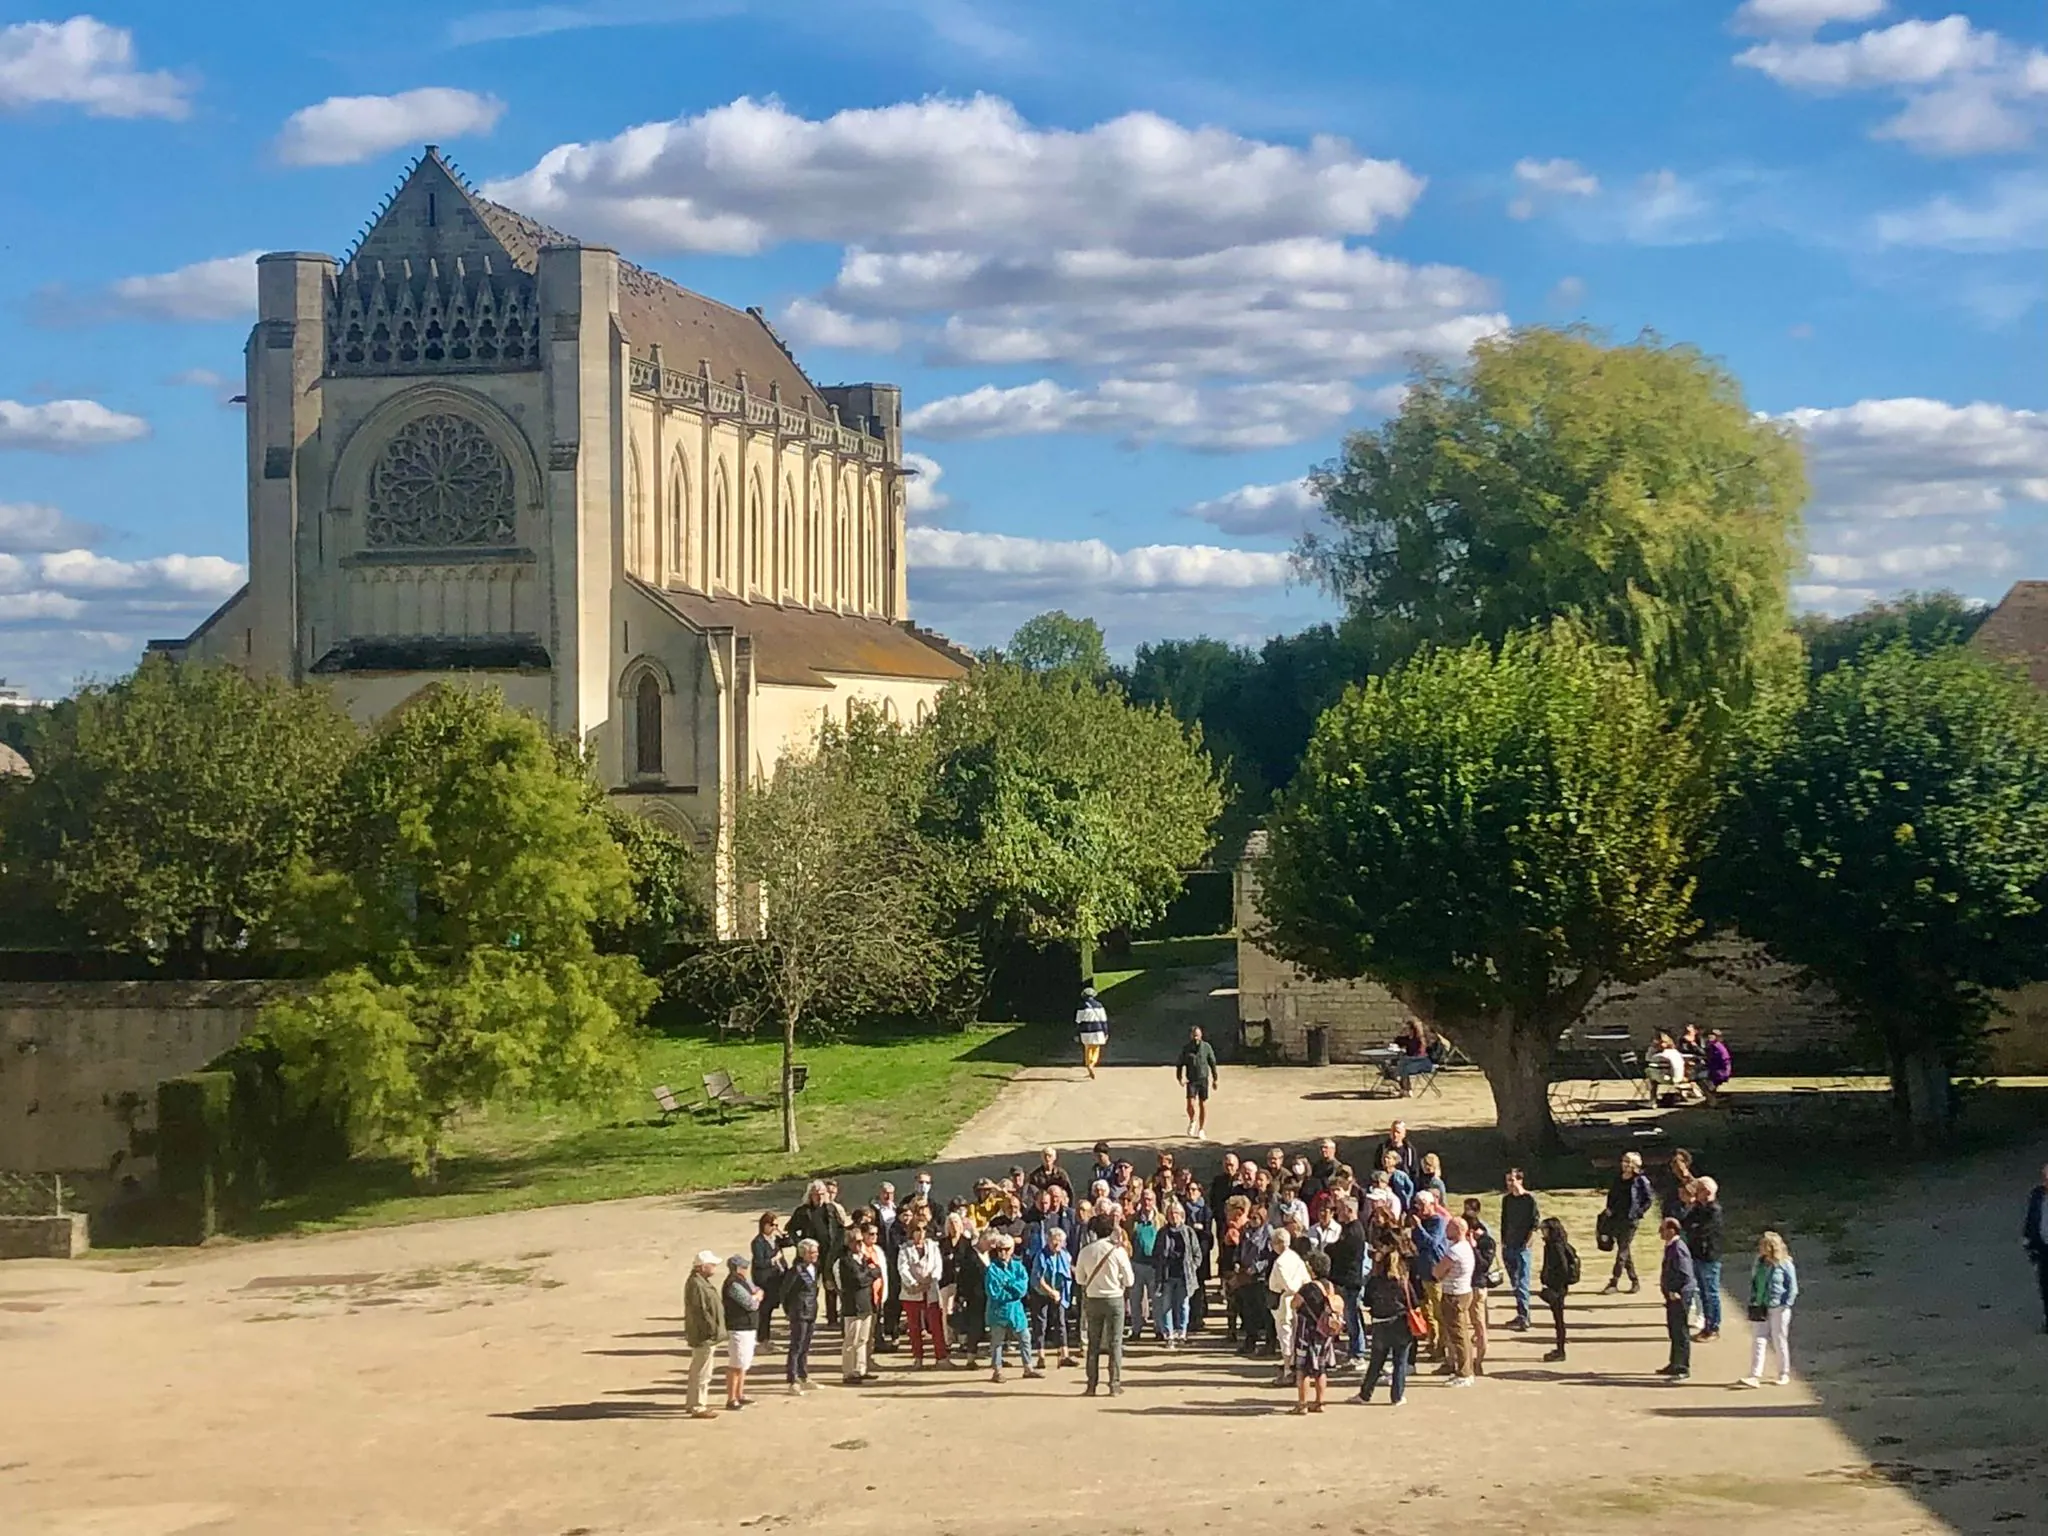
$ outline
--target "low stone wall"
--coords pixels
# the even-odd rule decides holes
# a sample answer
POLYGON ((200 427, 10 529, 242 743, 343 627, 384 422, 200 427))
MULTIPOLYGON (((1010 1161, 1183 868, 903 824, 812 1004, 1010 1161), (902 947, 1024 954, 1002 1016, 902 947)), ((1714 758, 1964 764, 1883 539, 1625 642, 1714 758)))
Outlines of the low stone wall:
MULTIPOLYGON (((1799 987, 1795 969, 1772 961, 1758 944, 1727 937, 1696 946, 1691 961, 1640 984, 1611 984, 1600 991, 1577 1027, 1581 1034, 1626 1030, 1641 1048, 1658 1029, 1679 1029, 1689 1022, 1722 1031, 1741 1072, 1748 1061, 1775 1058, 1815 1062, 1847 1057, 1855 1026, 1827 989, 1799 987)), ((1316 982, 1242 936, 1238 944, 1240 1020, 1266 1024, 1279 1058, 1293 1063, 1307 1060, 1307 1030, 1314 1025, 1330 1029, 1333 1060, 1356 1060, 1363 1047, 1389 1042, 1405 1025, 1409 1011, 1383 988, 1369 981, 1316 982)), ((2048 983, 2004 996, 2008 1014, 1993 1021, 1990 1070, 1997 1075, 2048 1074, 2048 983)), ((1238 867, 1234 910, 1240 934, 1256 931, 1258 883, 1249 866, 1238 867)))
POLYGON ((156 1086, 163 1078, 199 1069, 250 1033, 261 1005, 280 990, 277 982, 229 982, 100 982, 0 984, 0 1170, 28 1172, 87 1172, 120 1180, 148 1177, 153 1160, 135 1155, 136 1135, 152 1131, 156 1086))
POLYGON ((33 1258, 73 1259, 81 1256, 89 1250, 89 1221, 83 1212, 74 1212, 61 1215, 22 1217, 0 1216, 0 1259, 33 1258))

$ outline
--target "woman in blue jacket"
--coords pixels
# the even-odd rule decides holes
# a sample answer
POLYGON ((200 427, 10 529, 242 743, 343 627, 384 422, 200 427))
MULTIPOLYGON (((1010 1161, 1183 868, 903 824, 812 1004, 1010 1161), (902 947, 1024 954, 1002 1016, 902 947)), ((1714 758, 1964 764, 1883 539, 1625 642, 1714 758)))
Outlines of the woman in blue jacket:
POLYGON ((1201 1242, 1199 1232, 1187 1222, 1185 1209, 1177 1199, 1167 1201, 1164 1226, 1158 1230, 1152 1254, 1156 1281, 1154 1320, 1156 1335, 1170 1349, 1183 1348, 1188 1333, 1190 1300, 1199 1285, 1201 1242))
POLYGON ((1029 1285, 1027 1268, 1014 1257, 1012 1238, 999 1232, 991 1239, 988 1265, 983 1279, 991 1347, 992 1382, 1002 1382, 1006 1343, 1014 1343, 1023 1362, 1025 1377, 1034 1379, 1041 1374, 1035 1365, 1024 1304, 1029 1285))
POLYGON ((1779 1363, 1778 1386, 1790 1382, 1789 1329, 1792 1309, 1798 1297, 1797 1269, 1781 1234, 1767 1229, 1759 1238, 1758 1253, 1752 1269, 1749 1315, 1755 1329, 1750 1371, 1738 1384, 1751 1389, 1760 1386, 1767 1349, 1775 1350, 1779 1363))

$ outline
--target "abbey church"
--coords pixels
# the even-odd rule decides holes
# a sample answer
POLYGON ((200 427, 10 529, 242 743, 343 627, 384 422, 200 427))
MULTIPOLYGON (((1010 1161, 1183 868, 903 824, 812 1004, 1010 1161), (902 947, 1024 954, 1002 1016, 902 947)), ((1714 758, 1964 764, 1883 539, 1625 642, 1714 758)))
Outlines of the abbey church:
POLYGON ((757 310, 736 311, 482 198, 429 146, 346 259, 290 251, 259 259, 259 316, 247 346, 249 583, 188 638, 155 649, 328 684, 357 719, 373 720, 436 681, 495 682, 510 702, 595 748, 603 783, 625 804, 701 840, 725 825, 737 797, 859 700, 906 722, 921 716, 968 658, 907 619, 900 391, 888 384, 815 385, 757 310))

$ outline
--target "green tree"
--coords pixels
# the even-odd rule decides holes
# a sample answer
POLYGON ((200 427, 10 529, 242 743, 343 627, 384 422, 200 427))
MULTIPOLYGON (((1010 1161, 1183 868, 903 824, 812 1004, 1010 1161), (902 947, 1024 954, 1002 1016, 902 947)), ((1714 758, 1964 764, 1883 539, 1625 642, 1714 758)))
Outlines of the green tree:
POLYGON ((1459 1045, 1486 1071, 1504 1138, 1517 1149, 1540 1152, 1556 1143, 1546 1091, 1558 1035, 1578 1017, 1602 981, 1652 973, 1691 932, 1691 847, 1700 818, 1698 756, 1690 731, 1671 729, 1666 703, 1627 656, 1559 626, 1548 632, 1430 652, 1351 691, 1319 724, 1299 774, 1275 813, 1260 875, 1267 945, 1319 978, 1371 977, 1459 1045))
POLYGON ((600 948, 634 955, 648 974, 660 976, 679 964, 694 945, 709 940, 714 934, 710 880, 705 861, 688 839, 642 816, 607 807, 604 814, 607 829, 627 861, 633 889, 632 909, 625 922, 600 929, 600 948))
POLYGON ((1956 646, 1922 656, 1900 641, 1825 673, 1787 729, 1761 747, 1730 795, 1707 886, 1711 906, 1777 955, 1827 983, 1864 1024, 1890 1066, 1896 1100, 1916 1139, 1928 1144, 1944 1137, 1953 1112, 1952 1076, 1978 1063, 1994 992, 2048 977, 2048 710, 2026 681, 1956 646))
POLYGON ((890 749, 904 734, 875 720, 857 720, 851 731, 828 726, 814 754, 782 758, 771 781, 740 800, 732 838, 732 873, 742 937, 699 954, 691 963, 706 981, 760 1018, 775 1020, 782 1038, 781 1109, 784 1152, 800 1151, 792 1073, 798 1037, 869 1012, 929 1008, 943 979, 958 968, 942 929, 927 850, 908 823, 890 749))
POLYGON ((1139 926, 1159 915, 1207 851, 1222 802, 1217 773, 1201 749, 1200 737, 1163 709, 1133 705, 1114 687, 1101 687, 1072 671, 1037 673, 990 663, 943 694, 930 722, 931 787, 923 803, 920 827, 945 855, 952 901, 981 936, 983 955, 995 954, 1011 936, 1088 944, 1108 929, 1139 926))
POLYGON ((312 994, 267 1008, 264 1022, 295 1084, 348 1106, 356 1135, 410 1155, 418 1172, 432 1179, 448 1126, 458 1113, 501 1101, 607 1104, 632 1077, 634 1027, 657 991, 631 955, 598 953, 594 932, 632 919, 634 895, 631 865, 608 829, 600 793, 572 744, 555 739, 533 717, 509 711, 496 693, 439 687, 387 720, 342 771, 312 856, 294 881, 293 932, 332 971, 312 994))
POLYGON ((1862 609, 1839 618, 1816 614, 1801 615, 1795 627, 1805 644, 1809 671, 1816 678, 1870 651, 1900 642, 1919 655, 1967 643, 1989 615, 1990 609, 1946 590, 1927 593, 1908 593, 1890 601, 1871 603, 1862 609))
POLYGON ((1106 676, 1111 671, 1105 640, 1099 625, 1092 618, 1077 618, 1055 609, 1032 618, 1017 629, 1002 653, 1003 659, 1030 672, 1069 671, 1092 680, 1106 676))
POLYGON ((56 920, 56 932, 68 943, 151 954, 176 971, 203 972, 211 957, 262 942, 294 861, 310 847, 316 820, 359 735, 323 689, 252 678, 236 670, 149 657, 129 678, 90 687, 36 721, 30 746, 36 779, 6 801, 9 871, 56 920))
POLYGON ((1298 548, 1306 568, 1349 608, 1378 666, 1390 665, 1425 644, 1500 643, 1508 634, 1566 616, 1637 657, 1664 696, 1714 730, 1774 675, 1796 666, 1789 630, 1789 576, 1796 563, 1805 480, 1799 447, 1788 430, 1755 417, 1731 374, 1695 350, 1649 337, 1612 347, 1581 331, 1531 329, 1478 343, 1463 369, 1419 372, 1400 410, 1379 428, 1348 437, 1341 457, 1312 476, 1327 518, 1298 548))

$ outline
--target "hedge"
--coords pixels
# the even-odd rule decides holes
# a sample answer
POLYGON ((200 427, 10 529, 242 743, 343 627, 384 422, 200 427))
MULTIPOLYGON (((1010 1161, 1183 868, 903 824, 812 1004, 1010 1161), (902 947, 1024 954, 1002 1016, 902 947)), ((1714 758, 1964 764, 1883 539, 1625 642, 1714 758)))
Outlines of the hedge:
POLYGON ((283 1081, 276 1053, 263 1041, 247 1041, 227 1053, 206 1070, 163 1080, 157 1090, 157 1151, 160 1194, 171 1215, 172 1228, 187 1242, 198 1242, 240 1223, 273 1196, 300 1188, 318 1171, 345 1161, 350 1151, 344 1106, 306 1099, 283 1081))

